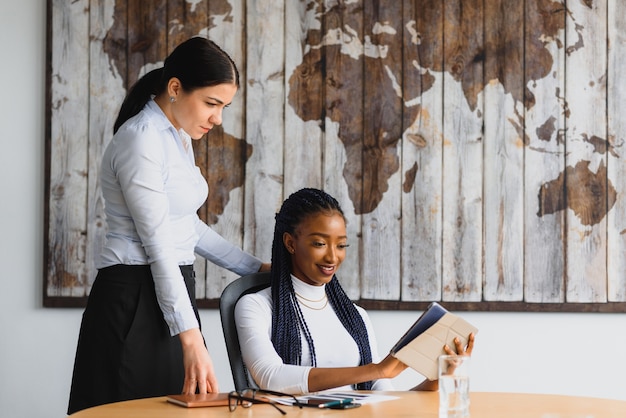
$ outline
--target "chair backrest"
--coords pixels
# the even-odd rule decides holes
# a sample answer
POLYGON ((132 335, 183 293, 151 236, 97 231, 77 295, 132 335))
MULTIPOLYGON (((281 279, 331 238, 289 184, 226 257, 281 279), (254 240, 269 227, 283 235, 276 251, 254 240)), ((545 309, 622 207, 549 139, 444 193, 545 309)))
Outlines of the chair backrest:
POLYGON ((235 317, 234 313, 236 303, 243 295, 256 292, 270 286, 270 272, 264 272, 262 273, 256 273, 240 277, 232 282, 224 289, 220 298, 220 314, 225 341, 235 388, 235 390, 240 390, 250 387, 245 366, 242 358, 239 340, 235 322, 235 317))

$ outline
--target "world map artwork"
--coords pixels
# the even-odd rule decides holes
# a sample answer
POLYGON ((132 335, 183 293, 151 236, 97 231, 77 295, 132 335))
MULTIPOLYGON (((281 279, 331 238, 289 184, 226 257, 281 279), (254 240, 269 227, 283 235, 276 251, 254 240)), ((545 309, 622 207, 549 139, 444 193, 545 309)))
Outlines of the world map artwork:
MULTIPOLYGON (((329 1, 313 0, 305 2, 309 22, 304 39, 302 59, 291 74, 285 74, 288 84, 288 104, 302 121, 317 121, 322 132, 328 122, 336 123, 347 160, 341 172, 357 214, 371 213, 379 205, 388 189, 389 178, 401 170, 399 147, 406 129, 423 111, 420 98, 431 90, 444 73, 461 88, 471 114, 481 119, 480 98, 486 86, 496 80, 520 108, 508 121, 516 130, 524 145, 537 152, 549 152, 532 145, 531 135, 548 149, 563 139, 565 133, 552 116, 548 116, 533 132, 528 132, 524 113, 537 104, 531 86, 538 81, 553 76, 554 58, 549 47, 565 50, 565 54, 570 55, 585 47, 582 36, 585 28, 564 4, 550 0, 528 0, 526 7, 525 24, 528 29, 523 41, 523 56, 517 40, 511 39, 510 49, 501 39, 497 24, 486 25, 479 30, 472 22, 482 19, 483 10, 501 7, 501 1, 489 0, 479 2, 482 7, 472 7, 472 1, 456 4, 463 10, 449 10, 449 3, 431 0, 413 1, 414 14, 399 21, 386 20, 384 16, 402 8, 402 2, 383 1, 368 11, 371 20, 364 21, 364 4, 358 1, 329 1), (500 65, 485 65, 486 52, 497 54, 500 65), (567 48, 559 35, 566 29, 567 24, 573 28, 567 48)), ((540 217, 570 208, 579 217, 583 225, 593 225, 601 221, 614 204, 617 193, 607 178, 604 162, 592 168, 588 161, 576 161, 555 178, 544 183, 536 193, 540 217), (578 188, 566 191, 564 184, 566 178, 577 180, 578 188), (591 213, 587 210, 589 202, 596 202, 591 213)), ((212 191, 208 223, 215 223, 228 202, 230 191, 243 185, 246 161, 254 150, 245 140, 221 131, 218 139, 208 136, 209 145, 237 151, 224 154, 214 176, 208 176, 212 191)), ((185 25, 177 25, 175 20, 168 21, 168 38, 182 40, 189 36, 207 34, 218 22, 232 20, 233 9, 227 0, 210 2, 210 15, 194 1, 185 2, 185 25)), ((126 70, 126 49, 119 46, 127 41, 128 22, 117 18, 104 39, 104 51, 128 87, 139 75, 126 70)), ((592 132, 575 132, 576 139, 592 147, 596 154, 618 156, 616 148, 603 135, 592 132)), ((152 47, 152 39, 160 30, 157 17, 153 23, 142 21, 142 39, 136 39, 128 47, 136 53, 152 47)), ((407 192, 418 185, 413 183, 418 166, 405 168, 403 191, 407 192)), ((568 104, 558 89, 553 96, 566 120, 569 116, 568 104)), ((155 10, 150 10, 151 16, 170 17, 162 2, 155 10)), ((426 146, 420 136, 406 135, 407 139, 418 146, 426 146)), ((116 11, 126 7, 127 1, 117 1, 116 11)), ((584 3, 591 8, 593 0, 584 3)))

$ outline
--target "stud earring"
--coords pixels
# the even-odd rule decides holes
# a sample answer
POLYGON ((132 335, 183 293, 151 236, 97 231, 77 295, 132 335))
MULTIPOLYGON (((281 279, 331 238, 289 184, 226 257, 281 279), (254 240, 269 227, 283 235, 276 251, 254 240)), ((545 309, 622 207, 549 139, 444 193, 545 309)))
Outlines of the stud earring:
POLYGON ((170 99, 170 103, 174 103, 176 101, 175 97, 171 96, 170 95, 169 101, 170 99))

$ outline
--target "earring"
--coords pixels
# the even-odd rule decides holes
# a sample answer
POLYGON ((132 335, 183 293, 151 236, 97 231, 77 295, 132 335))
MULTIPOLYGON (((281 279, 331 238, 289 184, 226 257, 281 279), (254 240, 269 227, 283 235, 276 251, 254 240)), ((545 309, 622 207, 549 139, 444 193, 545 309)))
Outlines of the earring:
POLYGON ((175 97, 171 96, 170 95, 169 101, 170 99, 170 103, 174 103, 176 101, 175 97))

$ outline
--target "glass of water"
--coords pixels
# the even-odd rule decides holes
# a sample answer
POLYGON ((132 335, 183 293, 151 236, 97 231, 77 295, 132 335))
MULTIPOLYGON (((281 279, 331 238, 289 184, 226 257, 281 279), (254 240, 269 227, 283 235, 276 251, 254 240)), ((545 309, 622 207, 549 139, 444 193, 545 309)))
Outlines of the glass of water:
POLYGON ((470 367, 470 356, 462 355, 441 355, 438 361, 439 397, 439 418, 466 418, 470 416, 469 411, 470 400, 469 393, 470 367))

